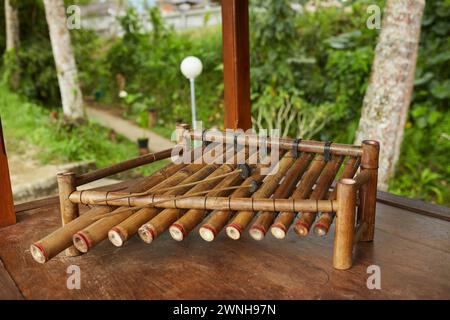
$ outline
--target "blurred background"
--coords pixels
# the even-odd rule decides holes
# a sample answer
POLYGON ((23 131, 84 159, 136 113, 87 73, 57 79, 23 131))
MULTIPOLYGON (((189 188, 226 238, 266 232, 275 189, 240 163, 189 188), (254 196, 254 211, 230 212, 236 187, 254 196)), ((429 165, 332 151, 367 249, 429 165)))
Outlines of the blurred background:
MULTIPOLYGON (((0 9, 0 50, 4 53, 1 62, 0 109, 10 164, 15 201, 20 202, 54 192, 54 173, 69 165, 80 170, 106 166, 137 155, 140 149, 135 140, 148 140, 141 147, 156 151, 171 143, 170 136, 177 122, 190 122, 190 101, 189 84, 178 68, 184 56, 195 55, 203 61, 203 72, 196 80, 197 118, 211 127, 223 128, 223 73, 221 43, 221 14, 219 1, 197 0, 65 1, 65 7, 78 6, 68 16, 79 13, 81 27, 69 30, 87 117, 75 122, 68 120, 61 107, 61 97, 43 1, 39 0, 10 0, 17 12, 19 45, 14 56, 8 55, 5 25, 5 11, 0 9)), ((283 135, 353 144, 360 117, 364 95, 368 84, 379 30, 367 28, 368 6, 375 4, 383 8, 386 1, 324 1, 250 0, 251 90, 252 115, 255 128, 281 128, 283 135)), ((450 0, 427 1, 423 18, 413 97, 406 124, 401 153, 394 176, 389 182, 388 189, 391 193, 450 206, 450 165, 450 117, 449 113, 450 87, 450 0)), ((153 164, 113 178, 119 180, 150 173, 157 168, 153 164)), ((6 0, 1 0, 2 9, 6 0)))

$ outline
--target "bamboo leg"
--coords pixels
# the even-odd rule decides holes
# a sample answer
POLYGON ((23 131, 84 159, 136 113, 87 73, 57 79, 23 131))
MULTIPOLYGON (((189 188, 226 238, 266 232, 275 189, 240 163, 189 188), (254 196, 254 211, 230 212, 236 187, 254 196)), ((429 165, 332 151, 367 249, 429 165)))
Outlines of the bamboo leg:
POLYGON ((341 270, 349 269, 352 265, 353 240, 354 236, 355 228, 356 191, 355 184, 356 182, 352 179, 342 179, 337 186, 337 195, 338 207, 336 219, 336 225, 333 252, 333 264, 334 268, 341 270))
MULTIPOLYGON (((78 204, 72 203, 69 199, 70 194, 76 190, 76 177, 75 173, 71 172, 64 173, 57 173, 57 179, 59 192, 60 208, 62 223, 63 226, 77 218, 79 215, 79 208, 78 204)), ((71 246, 65 250, 66 256, 76 256, 80 254, 80 253, 75 247, 71 246)))
POLYGON ((367 225, 366 231, 362 233, 360 241, 373 241, 374 236, 375 220, 376 207, 377 187, 378 169, 379 147, 379 142, 372 140, 366 140, 362 142, 363 154, 361 158, 361 173, 368 171, 370 174, 369 182, 365 183, 360 189, 361 211, 360 209, 361 217, 361 223, 366 223, 367 225))

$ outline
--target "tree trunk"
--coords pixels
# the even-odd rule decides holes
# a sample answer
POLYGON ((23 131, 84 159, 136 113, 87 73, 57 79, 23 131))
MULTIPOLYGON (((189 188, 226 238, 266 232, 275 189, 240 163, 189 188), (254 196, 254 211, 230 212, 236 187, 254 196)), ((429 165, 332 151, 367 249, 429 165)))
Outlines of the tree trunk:
POLYGON ((20 74, 18 66, 18 62, 17 51, 20 45, 20 34, 18 13, 17 8, 10 4, 10 0, 5 0, 4 4, 5 10, 6 36, 6 46, 5 65, 9 65, 11 68, 11 73, 9 77, 10 84, 13 89, 17 89, 19 87, 20 79, 20 74))
POLYGON ((388 0, 386 4, 382 26, 375 54, 370 82, 365 95, 359 127, 356 136, 356 143, 360 144, 363 139, 372 139, 380 141, 381 145, 380 154, 379 189, 386 190, 388 186, 388 180, 394 173, 396 163, 399 157, 405 124, 411 100, 420 34, 421 21, 426 0, 388 0))
POLYGON ((5 6, 5 10, 6 32, 6 50, 17 50, 20 44, 19 35, 19 22, 17 9, 11 5, 10 0, 5 0, 4 4, 5 6))
POLYGON ((44 0, 45 12, 49 30, 53 54, 55 62, 60 90, 64 114, 71 119, 81 119, 84 115, 82 94, 80 88, 77 69, 71 45, 70 33, 66 25, 66 15, 63 0, 44 0))

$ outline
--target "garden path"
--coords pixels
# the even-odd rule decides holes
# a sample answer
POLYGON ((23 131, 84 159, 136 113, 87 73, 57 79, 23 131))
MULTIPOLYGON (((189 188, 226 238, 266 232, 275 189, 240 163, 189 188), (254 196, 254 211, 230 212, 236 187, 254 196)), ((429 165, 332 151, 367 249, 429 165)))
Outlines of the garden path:
POLYGON ((132 141, 136 141, 140 138, 145 137, 149 138, 149 148, 151 152, 156 152, 171 148, 175 145, 173 142, 147 129, 142 128, 130 121, 124 119, 103 108, 88 106, 87 111, 88 116, 103 126, 111 129, 132 141))

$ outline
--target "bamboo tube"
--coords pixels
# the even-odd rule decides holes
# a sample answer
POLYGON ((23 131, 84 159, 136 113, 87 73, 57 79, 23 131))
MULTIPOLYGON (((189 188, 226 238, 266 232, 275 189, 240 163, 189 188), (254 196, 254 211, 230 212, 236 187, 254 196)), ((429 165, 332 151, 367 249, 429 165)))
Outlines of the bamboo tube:
MULTIPOLYGON (((72 245, 72 236, 78 231, 93 223, 93 218, 109 212, 114 208, 109 206, 103 206, 101 207, 95 207, 89 210, 76 219, 68 223, 62 227, 56 230, 49 235, 31 245, 30 251, 35 260, 40 263, 44 263, 72 245)), ((169 164, 169 165, 149 177, 142 179, 133 186, 129 188, 132 191, 138 191, 147 189, 150 185, 162 180, 167 176, 171 175, 184 166, 185 165, 179 165, 169 164)))
MULTIPOLYGON (((74 234, 73 239, 74 245, 82 252, 86 252, 88 251, 97 244, 106 239, 111 228, 119 224, 132 215, 135 212, 132 210, 122 210, 120 213, 114 214, 114 211, 109 215, 95 222, 74 234)), ((161 187, 169 187, 180 182, 179 178, 185 179, 190 176, 196 179, 200 179, 206 175, 209 171, 204 169, 205 167, 197 171, 197 175, 194 174, 199 165, 191 165, 184 168, 179 171, 166 180, 159 181, 159 183, 148 188, 150 193, 158 191, 161 187)), ((152 210, 158 212, 157 208, 152 210)), ((121 208, 115 210, 116 211, 121 210, 121 208)), ((127 201, 130 199, 123 199, 127 201)))
MULTIPOLYGON (((161 234, 173 223, 182 215, 186 212, 186 210, 178 209, 180 207, 176 206, 173 208, 165 209, 148 222, 143 225, 139 228, 138 233, 141 239, 146 243, 150 243, 157 237, 161 234)), ((186 193, 187 195, 201 191, 209 190, 219 183, 217 180, 211 180, 204 183, 197 185, 190 190, 186 193)), ((233 165, 223 164, 208 177, 212 177, 233 171, 236 168, 233 165)))
MULTIPOLYGON (((200 236, 206 241, 212 241, 223 228, 229 220, 233 211, 227 210, 218 210, 213 213, 209 218, 206 223, 201 226, 199 230, 200 236)), ((260 170, 255 170, 253 174, 242 183, 242 185, 248 185, 253 181, 259 184, 261 183, 265 176, 261 175, 260 170)), ((246 197, 252 194, 250 188, 242 188, 237 190, 232 193, 231 198, 235 198, 246 197)))
MULTIPOLYGON (((272 171, 273 174, 269 175, 265 180, 263 184, 251 197, 255 197, 269 198, 277 187, 279 183, 295 160, 290 153, 286 153, 280 161, 277 167, 273 169, 278 171, 272 171)), ((243 231, 251 221, 254 216, 254 211, 239 211, 234 217, 229 225, 224 229, 229 237, 235 240, 240 238, 243 231)))
MULTIPOLYGON (((274 199, 282 198, 286 198, 290 196, 296 185, 306 170, 312 158, 312 154, 308 153, 304 153, 301 157, 297 159, 287 173, 285 178, 275 192, 273 196, 274 199)), ((256 240, 262 240, 273 221, 275 219, 276 213, 267 211, 261 213, 256 219, 249 231, 251 237, 256 240)))
MULTIPOLYGON (((306 173, 304 175, 297 188, 293 194, 291 198, 298 200, 301 199, 305 199, 309 197, 312 191, 312 189, 315 183, 326 164, 323 156, 319 155, 315 157, 306 173)), ((293 221, 295 217, 295 212, 280 212, 271 228, 271 232, 274 237, 278 239, 284 239, 289 228, 293 221)))
POLYGON ((167 149, 162 151, 148 154, 144 155, 128 160, 118 163, 109 167, 97 170, 92 172, 77 176, 76 179, 76 187, 102 178, 118 173, 163 159, 169 158, 172 153, 172 149, 167 149))
MULTIPOLYGON (((71 172, 66 172, 62 173, 57 173, 57 180, 59 193, 60 209, 61 218, 63 226, 77 218, 79 215, 79 208, 78 204, 74 204, 69 200, 69 196, 72 192, 76 190, 76 177, 75 173, 71 172)), ((81 253, 74 247, 70 245, 65 251, 66 256, 76 256, 81 253)))
MULTIPOLYGON (((291 150, 295 147, 297 147, 298 151, 312 153, 323 154, 325 149, 325 142, 312 141, 302 140, 297 144, 295 140, 290 138, 280 138, 276 141, 272 143, 269 139, 265 139, 269 148, 277 147, 284 150, 291 150)), ((220 142, 228 144, 233 144, 235 135, 228 133, 209 130, 204 138, 202 132, 191 131, 191 137, 196 140, 208 139, 206 141, 211 141, 220 142)), ((331 154, 340 155, 347 155, 356 157, 362 155, 362 150, 360 146, 353 146, 351 145, 332 143, 329 149, 331 154)), ((263 138, 255 134, 253 135, 245 135, 245 139, 241 138, 240 141, 245 141, 246 145, 258 145, 263 142, 263 138)))
POLYGON ((354 245, 359 242, 362 235, 367 229, 367 224, 364 222, 362 222, 362 223, 358 225, 354 234, 353 242, 353 246, 354 245))
POLYGON ((341 179, 337 186, 337 200, 339 204, 339 207, 337 211, 336 224, 333 251, 333 264, 334 268, 341 270, 349 269, 352 265, 353 240, 354 236, 355 222, 356 194, 355 181, 352 179, 341 179))
MULTIPOLYGON (((314 226, 314 233, 319 236, 324 236, 327 234, 330 227, 333 221, 335 214, 332 212, 323 212, 320 216, 314 226)), ((347 160, 341 175, 340 176, 339 180, 344 179, 352 179, 357 171, 359 167, 360 163, 360 158, 349 157, 347 160)), ((337 191, 335 187, 333 191, 330 195, 328 199, 334 200, 336 199, 337 191)))
MULTIPOLYGON (((344 160, 342 156, 335 156, 326 166, 319 179, 314 190, 311 195, 309 199, 315 200, 319 200, 324 198, 327 194, 336 176, 343 161, 344 160)), ((316 218, 317 212, 303 212, 300 217, 296 222, 294 228, 296 233, 301 236, 307 236, 312 225, 316 218)))
MULTIPOLYGON (((114 245, 119 247, 123 245, 132 235, 136 234, 141 226, 155 217, 161 210, 153 208, 143 208, 136 212, 126 219, 112 228, 108 233, 108 238, 114 245)), ((206 176, 211 174, 218 166, 216 164, 211 166, 207 166, 194 174, 190 177, 182 181, 184 183, 203 180, 206 176)), ((189 190, 189 186, 184 188, 172 190, 164 194, 168 195, 177 195, 182 194, 189 190)), ((192 164, 187 167, 191 168, 192 164)))
POLYGON ((379 150, 380 146, 378 141, 370 140, 364 140, 362 143, 362 149, 363 153, 361 159, 361 174, 365 174, 366 170, 370 175, 369 182, 361 186, 360 193, 361 223, 363 222, 367 224, 367 229, 361 235, 360 241, 373 241, 374 234, 376 206, 377 188, 378 172, 379 150))
MULTIPOLYGON (((173 239, 178 241, 182 241, 207 215, 208 211, 206 210, 190 209, 179 219, 169 227, 169 232, 173 239)), ((221 182, 211 191, 206 196, 227 196, 233 191, 231 190, 215 191, 218 189, 220 189, 235 185, 242 182, 243 178, 240 173, 236 173, 231 175, 226 178, 221 182)))

